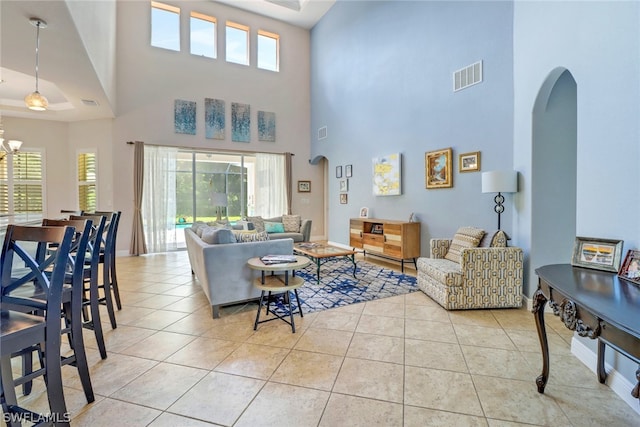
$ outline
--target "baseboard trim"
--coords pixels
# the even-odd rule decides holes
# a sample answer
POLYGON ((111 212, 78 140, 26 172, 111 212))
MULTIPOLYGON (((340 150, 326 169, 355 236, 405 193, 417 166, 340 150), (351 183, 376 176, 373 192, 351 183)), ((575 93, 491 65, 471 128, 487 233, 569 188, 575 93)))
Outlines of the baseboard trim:
MULTIPOLYGON (((631 395, 631 390, 636 386, 614 369, 610 364, 605 362, 605 370, 607 373, 607 378, 605 384, 637 413, 640 414, 640 408, 639 401, 631 395)), ((586 366, 596 375, 597 361, 597 354, 574 336, 571 345, 571 352, 586 366)), ((609 346, 606 350, 612 350, 609 346)))

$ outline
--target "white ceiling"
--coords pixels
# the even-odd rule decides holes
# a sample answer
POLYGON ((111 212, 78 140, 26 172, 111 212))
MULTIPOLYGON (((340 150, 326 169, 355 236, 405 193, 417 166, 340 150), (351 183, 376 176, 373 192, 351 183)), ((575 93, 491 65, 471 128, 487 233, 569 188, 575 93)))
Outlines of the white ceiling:
MULTIPOLYGON (((67 6, 63 0, 22 1, 12 0, 0 0, 0 7, 0 81, 0 111, 3 116, 32 118, 62 121, 75 121, 114 117, 114 111, 91 61, 67 6), (33 112, 24 106, 24 97, 35 90, 35 59, 36 29, 28 20, 34 16, 47 22, 47 28, 40 29, 39 72, 39 91, 49 99, 50 108, 43 112, 33 112), (88 106, 84 101, 95 101, 96 106, 88 106)), ((336 0, 218 0, 221 3, 309 29, 332 7, 336 0)))

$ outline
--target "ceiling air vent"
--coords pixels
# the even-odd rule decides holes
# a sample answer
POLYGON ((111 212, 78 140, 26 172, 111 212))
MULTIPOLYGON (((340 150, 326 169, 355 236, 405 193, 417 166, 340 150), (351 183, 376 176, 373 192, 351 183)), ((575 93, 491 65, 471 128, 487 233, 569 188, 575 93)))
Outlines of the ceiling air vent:
POLYGON ((461 90, 468 87, 482 82, 483 65, 481 60, 480 61, 461 69, 454 72, 453 76, 454 92, 461 90))
POLYGON ((323 126, 318 129, 318 140, 321 140, 326 138, 327 136, 327 126, 323 126))
POLYGON ((82 103, 86 106, 94 107, 98 106, 98 105, 97 101, 93 100, 85 99, 81 99, 82 103))

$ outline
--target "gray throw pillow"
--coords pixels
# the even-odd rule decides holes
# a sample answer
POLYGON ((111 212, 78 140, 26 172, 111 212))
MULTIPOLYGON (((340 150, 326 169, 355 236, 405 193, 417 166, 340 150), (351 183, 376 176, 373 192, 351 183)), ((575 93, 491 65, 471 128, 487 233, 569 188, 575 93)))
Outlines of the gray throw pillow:
POLYGON ((235 237, 232 231, 226 228, 222 228, 208 227, 203 231, 202 235, 202 239, 205 243, 212 244, 225 244, 236 243, 235 237))

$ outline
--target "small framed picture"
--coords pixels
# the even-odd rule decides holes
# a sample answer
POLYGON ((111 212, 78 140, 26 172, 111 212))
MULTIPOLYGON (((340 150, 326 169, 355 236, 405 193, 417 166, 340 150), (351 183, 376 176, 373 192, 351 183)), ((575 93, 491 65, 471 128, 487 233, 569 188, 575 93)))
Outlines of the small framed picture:
POLYGON ((339 181, 340 186, 339 189, 340 192, 347 192, 348 190, 348 179, 343 179, 339 181))
POLYGON ((336 178, 342 178, 342 166, 337 166, 336 169, 336 178))
POLYGON ((345 168, 345 177, 347 178, 351 178, 352 176, 352 165, 346 165, 345 168))
POLYGON ((635 283, 640 285, 640 250, 629 250, 622 264, 618 273, 618 276, 624 279, 635 283))
POLYGON ((341 193, 340 196, 340 203, 343 204, 347 204, 348 202, 348 194, 346 193, 341 193))
POLYGON ((480 171, 480 151, 465 153, 459 155, 459 172, 469 172, 480 171))
POLYGON ((618 272, 620 266, 623 241, 617 240, 594 238, 584 237, 576 237, 571 264, 575 266, 614 272, 618 272))
POLYGON ((369 211, 368 207, 362 207, 361 209, 360 207, 360 212, 359 217, 362 218, 369 218, 369 211))
POLYGON ((298 182, 298 192, 309 192, 311 191, 310 187, 311 187, 311 181, 301 180, 299 181, 298 182))

